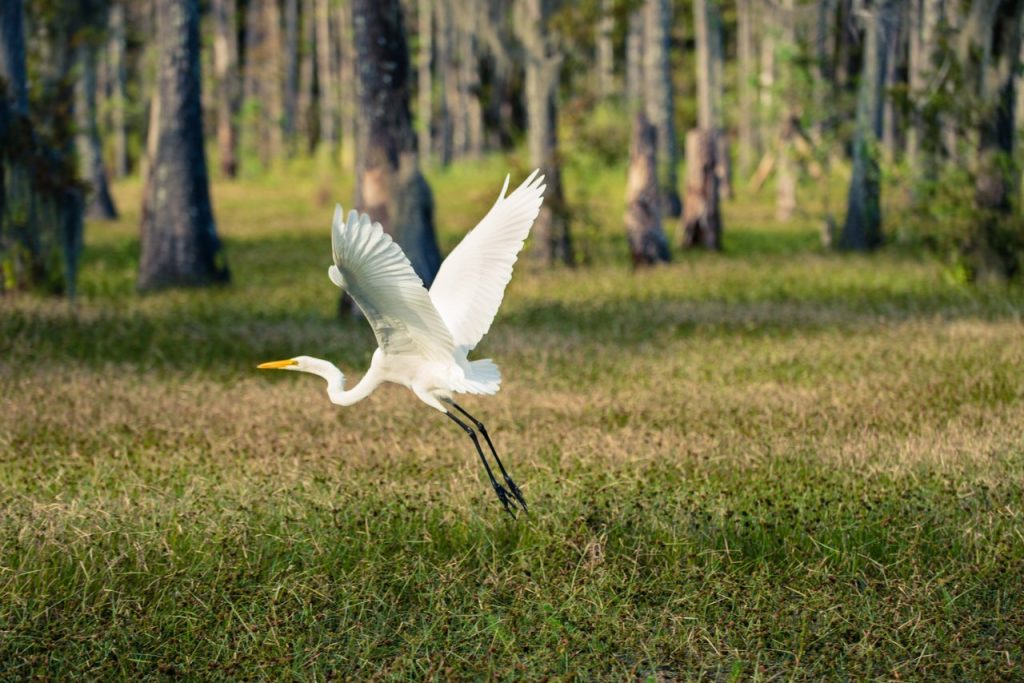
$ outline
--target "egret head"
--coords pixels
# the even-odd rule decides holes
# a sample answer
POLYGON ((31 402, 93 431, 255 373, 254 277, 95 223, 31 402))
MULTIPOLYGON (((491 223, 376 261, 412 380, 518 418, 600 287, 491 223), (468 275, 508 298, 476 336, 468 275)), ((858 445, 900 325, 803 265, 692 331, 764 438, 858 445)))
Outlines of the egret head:
POLYGON ((334 366, 323 360, 307 356, 299 356, 290 359, 268 362, 257 365, 258 369, 273 369, 299 371, 310 373, 323 376, 328 367, 334 366))

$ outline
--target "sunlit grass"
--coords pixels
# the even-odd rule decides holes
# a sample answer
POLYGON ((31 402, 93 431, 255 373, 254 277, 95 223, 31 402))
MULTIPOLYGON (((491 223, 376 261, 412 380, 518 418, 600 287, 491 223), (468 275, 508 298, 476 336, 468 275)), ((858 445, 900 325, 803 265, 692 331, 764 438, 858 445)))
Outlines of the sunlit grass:
MULTIPOLYGON (((368 362, 374 339, 363 322, 336 319, 336 291, 326 279, 332 203, 351 199, 351 181, 310 161, 258 178, 214 185, 215 210, 235 280, 226 289, 135 295, 139 185, 135 180, 115 186, 122 221, 88 226, 79 301, 75 305, 23 297, 0 301, 0 678, 371 678, 722 678, 1013 678, 1024 664, 1024 536, 1024 324, 1024 292, 1015 288, 965 288, 931 260, 895 249, 869 256, 836 255, 819 247, 819 203, 791 222, 774 222, 769 192, 728 203, 725 254, 680 254, 672 265, 636 274, 627 267, 621 233, 623 168, 573 167, 564 181, 570 198, 587 204, 579 240, 592 265, 548 272, 527 257, 520 263, 497 324, 480 349, 504 368, 502 393, 466 404, 487 423, 531 504, 531 516, 508 522, 486 487, 467 439, 404 390, 392 387, 345 411, 329 404, 315 378, 257 374, 256 362, 303 353, 331 358, 356 377, 368 362)), ((428 172, 437 198, 439 240, 449 250, 492 202, 507 169, 526 175, 516 158, 492 158, 428 172)))

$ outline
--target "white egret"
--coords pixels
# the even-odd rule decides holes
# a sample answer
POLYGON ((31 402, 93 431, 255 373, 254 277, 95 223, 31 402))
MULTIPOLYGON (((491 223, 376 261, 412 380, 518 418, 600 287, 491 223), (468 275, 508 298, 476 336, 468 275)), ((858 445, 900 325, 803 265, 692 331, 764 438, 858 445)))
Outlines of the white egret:
POLYGON ((490 359, 468 360, 469 355, 489 329, 502 300, 516 260, 543 201, 544 177, 535 170, 516 190, 506 196, 510 180, 507 176, 500 196, 481 222, 469 232, 442 264, 429 292, 401 249, 369 216, 351 211, 345 220, 340 204, 335 209, 332 230, 333 264, 328 271, 329 279, 352 297, 371 325, 379 345, 365 374, 352 388, 346 391, 344 374, 331 362, 306 356, 260 364, 258 368, 300 371, 320 376, 327 382, 327 394, 333 403, 347 407, 369 396, 381 383, 390 382, 407 387, 424 403, 448 416, 470 437, 503 508, 514 516, 516 503, 525 511, 527 506, 520 489, 504 469, 485 426, 454 401, 454 393, 492 395, 499 390, 501 376, 498 368, 490 359), (499 483, 483 451, 477 432, 484 438, 506 485, 499 483), (470 420, 468 424, 448 408, 470 420))

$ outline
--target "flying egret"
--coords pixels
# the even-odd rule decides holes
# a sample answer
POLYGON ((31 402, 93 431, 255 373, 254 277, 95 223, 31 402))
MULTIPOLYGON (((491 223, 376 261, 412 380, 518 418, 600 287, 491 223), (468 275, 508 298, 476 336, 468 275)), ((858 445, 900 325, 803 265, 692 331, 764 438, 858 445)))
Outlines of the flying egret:
POLYGON ((369 216, 351 210, 345 220, 341 205, 336 206, 332 228, 333 265, 327 270, 330 280, 353 298, 372 327, 379 346, 365 375, 349 390, 344 389, 345 376, 333 363, 306 355, 262 364, 258 368, 307 372, 326 379, 329 399, 336 404, 347 407, 369 396, 381 384, 388 381, 408 388, 423 402, 446 415, 470 437, 503 508, 514 516, 516 504, 526 512, 528 505, 499 458, 484 424, 456 403, 452 396, 457 393, 492 395, 500 389, 501 374, 491 359, 468 360, 468 355, 488 331, 501 302, 515 262, 543 201, 544 177, 536 170, 508 196, 509 176, 494 206, 443 262, 429 292, 401 249, 369 216), (506 485, 499 483, 481 447, 478 433, 485 441, 506 485), (470 422, 466 422, 448 408, 453 408, 470 422))

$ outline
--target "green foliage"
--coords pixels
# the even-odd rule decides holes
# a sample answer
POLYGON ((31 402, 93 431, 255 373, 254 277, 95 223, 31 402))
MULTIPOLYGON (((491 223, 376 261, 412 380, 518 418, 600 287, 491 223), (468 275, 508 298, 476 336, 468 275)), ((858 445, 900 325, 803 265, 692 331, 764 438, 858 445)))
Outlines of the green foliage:
MULTIPOLYGON (((894 226, 896 242, 917 249, 922 249, 936 254, 947 264, 953 277, 964 282, 972 282, 989 277, 1015 278, 1020 274, 1024 260, 1024 218, 1017 207, 1008 212, 978 206, 977 173, 965 167, 944 166, 935 180, 920 182, 913 200, 905 206, 895 206, 889 224, 894 226)), ((1006 177, 1012 177, 1012 169, 1003 168, 1006 177)))

